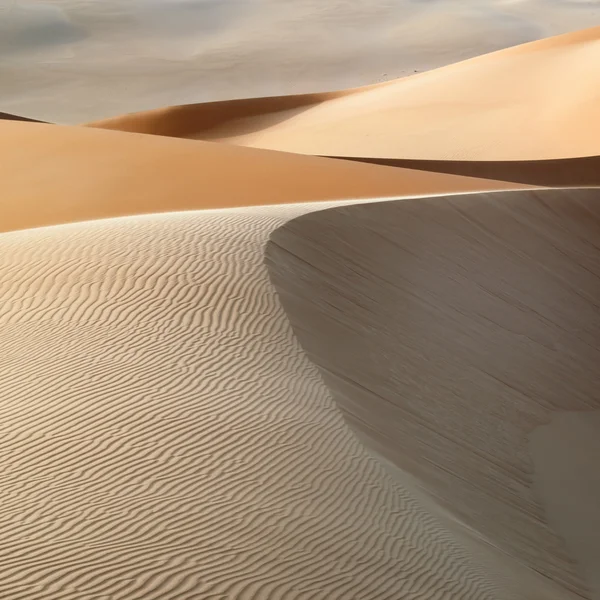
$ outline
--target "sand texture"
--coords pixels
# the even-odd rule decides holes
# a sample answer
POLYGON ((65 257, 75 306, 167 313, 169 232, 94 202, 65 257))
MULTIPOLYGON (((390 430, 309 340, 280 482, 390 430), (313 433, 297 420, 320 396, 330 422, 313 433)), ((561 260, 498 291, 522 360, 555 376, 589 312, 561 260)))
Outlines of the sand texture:
MULTIPOLYGON (((502 594, 479 557, 460 545, 428 511, 366 451, 343 421, 319 375, 296 343, 262 262, 269 232, 304 209, 300 207, 166 215, 103 221, 4 234, 0 242, 3 279, 0 317, 5 355, 0 376, 3 472, 0 530, 1 597, 15 599, 117 598, 132 599, 302 599, 365 598, 494 599, 502 594)), ((527 598, 515 589, 510 598, 527 598)))
POLYGON ((3 144, 10 150, 3 155, 3 196, 0 200, 0 231, 5 231, 109 217, 194 209, 260 205, 298 202, 423 195, 525 187, 523 185, 438 174, 337 160, 237 147, 221 144, 45 124, 0 121, 0 134, 3 144))
POLYGON ((224 0, 47 0, 0 5, 0 214, 0 600, 600 600, 600 373, 600 181, 599 102, 600 28, 594 26, 595 0, 336 1, 224 0))

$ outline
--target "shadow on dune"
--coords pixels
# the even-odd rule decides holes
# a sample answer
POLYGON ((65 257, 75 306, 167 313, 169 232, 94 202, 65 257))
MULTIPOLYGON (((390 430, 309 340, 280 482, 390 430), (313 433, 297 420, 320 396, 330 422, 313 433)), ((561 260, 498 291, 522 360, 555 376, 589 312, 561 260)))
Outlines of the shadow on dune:
POLYGON ((396 197, 512 188, 513 184, 356 163, 192 140, 134 134, 81 127, 0 121, 0 134, 8 151, 3 155, 5 202, 0 202, 0 232, 78 221, 146 213, 287 203, 396 197), (44 190, 44 200, 40 201, 40 190, 44 190))
MULTIPOLYGON (((465 525, 520 564, 563 587, 565 598, 590 598, 582 577, 600 565, 573 566, 590 542, 578 536, 586 527, 566 528, 549 517, 546 499, 533 492, 539 465, 534 463, 527 445, 528 434, 551 419, 554 412, 600 410, 599 338, 600 256, 600 192, 593 190, 543 190, 426 198, 341 207, 297 217, 273 233, 265 255, 270 276, 299 341, 324 378, 346 418, 370 448, 416 479, 432 497, 465 525)), ((583 482, 592 476, 579 464, 570 466, 583 482)), ((563 506, 583 501, 563 490, 563 506)), ((582 486, 592 507, 596 498, 591 487, 582 486)), ((592 562, 600 556, 586 553, 592 562)))
POLYGON ((532 161, 449 161, 427 160, 395 159, 360 157, 329 157, 352 161, 424 171, 457 175, 532 185, 543 187, 595 187, 600 185, 600 156, 532 161))
POLYGON ((263 129, 286 121, 312 107, 327 101, 353 93, 353 89, 341 92, 331 92, 272 97, 226 100, 197 104, 173 106, 137 113, 127 114, 87 124, 88 127, 173 137, 196 138, 206 140, 219 139, 228 132, 237 135, 257 132, 263 129))
POLYGON ((7 120, 27 122, 32 122, 43 123, 43 121, 38 120, 18 115, 0 112, 0 120, 7 120))

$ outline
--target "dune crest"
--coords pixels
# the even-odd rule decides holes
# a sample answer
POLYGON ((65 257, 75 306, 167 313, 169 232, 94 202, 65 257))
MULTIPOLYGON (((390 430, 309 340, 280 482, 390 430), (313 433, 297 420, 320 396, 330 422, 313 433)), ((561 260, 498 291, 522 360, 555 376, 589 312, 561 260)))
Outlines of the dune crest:
POLYGON ((330 1, 310 0, 104 0, 100 2, 69 0, 6 0, 0 4, 0 106, 8 112, 30 115, 41 120, 72 124, 155 107, 245 97, 276 96, 360 86, 428 70, 513 45, 586 27, 597 20, 597 3, 554 0, 450 0, 421 1, 409 0, 330 1))
POLYGON ((7 151, 3 155, 5 196, 0 204, 0 231, 5 231, 102 218, 159 212, 317 201, 422 195, 513 188, 521 185, 372 165, 358 165, 343 161, 171 138, 43 124, 0 121, 0 135, 7 151))
MULTIPOLYGON (((318 204, 134 217, 7 233, 0 236, 1 290, 0 324, 6 351, 0 371, 2 454, 6 459, 0 515, 0 596, 17 600, 60 600, 95 596, 130 600, 218 598, 228 600, 296 599, 300 600, 430 598, 434 600, 493 600, 498 597, 531 600, 516 585, 494 582, 483 558, 462 544, 368 453, 345 425, 318 374, 297 345, 262 262, 269 232, 294 216, 322 206, 318 204)), ((560 599, 554 592, 543 597, 560 599)))

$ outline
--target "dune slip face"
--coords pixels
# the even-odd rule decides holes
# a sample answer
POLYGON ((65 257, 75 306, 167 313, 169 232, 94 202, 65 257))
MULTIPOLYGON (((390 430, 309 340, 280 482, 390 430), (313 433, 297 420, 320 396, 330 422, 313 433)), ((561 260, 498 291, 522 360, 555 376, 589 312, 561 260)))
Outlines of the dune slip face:
POLYGON ((600 320, 600 196, 597 190, 544 190, 419 199, 341 207, 299 217, 273 232, 266 254, 270 275, 299 342, 321 374, 347 421, 376 456, 383 457, 397 478, 409 478, 468 531, 475 533, 475 543, 508 559, 508 569, 526 566, 526 573, 512 573, 528 598, 547 598, 535 585, 551 580, 562 589, 562 598, 597 598, 598 553, 590 529, 598 520, 597 456, 592 423, 585 415, 600 408, 599 350, 600 320), (561 438, 552 444, 552 431, 561 438))

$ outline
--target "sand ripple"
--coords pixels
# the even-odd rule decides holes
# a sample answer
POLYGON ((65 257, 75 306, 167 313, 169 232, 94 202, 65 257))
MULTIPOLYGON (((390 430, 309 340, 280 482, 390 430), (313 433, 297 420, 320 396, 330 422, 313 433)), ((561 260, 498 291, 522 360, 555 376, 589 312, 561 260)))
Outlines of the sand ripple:
POLYGON ((467 549, 369 454, 345 425, 318 374, 297 345, 263 267, 263 249, 270 231, 309 207, 298 206, 129 218, 4 234, 0 239, 2 356, 0 375, 1 470, 0 545, 0 597, 16 599, 342 599, 482 599, 526 598, 517 592, 508 596, 487 574, 486 565, 467 549))

